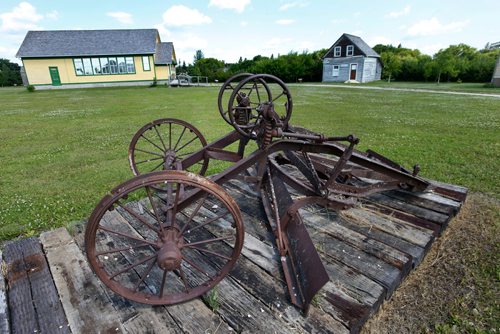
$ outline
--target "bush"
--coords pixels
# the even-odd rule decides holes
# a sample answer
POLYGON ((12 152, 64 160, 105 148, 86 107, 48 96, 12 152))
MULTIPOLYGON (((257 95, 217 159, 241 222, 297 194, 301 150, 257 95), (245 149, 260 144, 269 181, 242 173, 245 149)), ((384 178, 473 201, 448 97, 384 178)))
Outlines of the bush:
POLYGON ((31 85, 28 85, 27 87, 27 91, 30 92, 34 92, 35 90, 35 86, 31 85))

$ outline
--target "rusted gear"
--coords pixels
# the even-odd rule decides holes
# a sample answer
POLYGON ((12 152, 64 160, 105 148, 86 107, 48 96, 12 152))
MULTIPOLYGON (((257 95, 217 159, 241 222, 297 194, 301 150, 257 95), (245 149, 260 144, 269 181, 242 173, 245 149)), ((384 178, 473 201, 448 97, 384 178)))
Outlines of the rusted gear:
POLYGON ((241 213, 238 206, 231 196, 218 185, 208 179, 188 172, 171 170, 155 172, 138 176, 118 186, 101 200, 90 217, 85 234, 85 248, 90 265, 101 280, 112 290, 125 298, 146 304, 165 305, 183 302, 197 297, 207 292, 226 276, 234 265, 242 249, 244 233, 241 213), (155 191, 166 184, 170 186, 171 192, 155 191), (129 198, 140 198, 135 202, 130 202, 129 198))

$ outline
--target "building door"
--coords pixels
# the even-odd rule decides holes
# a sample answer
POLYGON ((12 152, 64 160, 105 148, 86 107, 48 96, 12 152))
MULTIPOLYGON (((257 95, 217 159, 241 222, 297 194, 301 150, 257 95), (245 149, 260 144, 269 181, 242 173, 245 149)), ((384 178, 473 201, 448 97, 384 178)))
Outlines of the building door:
POLYGON ((61 84, 60 78, 59 74, 58 69, 57 67, 49 67, 49 70, 52 83, 53 86, 60 86, 61 84))
POLYGON ((357 64, 351 64, 350 67, 350 80, 356 80, 357 68, 357 64))

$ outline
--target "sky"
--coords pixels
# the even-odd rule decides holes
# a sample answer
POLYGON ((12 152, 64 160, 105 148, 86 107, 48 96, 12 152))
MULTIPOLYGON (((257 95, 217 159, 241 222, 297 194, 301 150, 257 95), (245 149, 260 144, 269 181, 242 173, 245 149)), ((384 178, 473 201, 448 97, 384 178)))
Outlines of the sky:
POLYGON ((368 45, 385 44, 400 45, 432 55, 443 48, 461 43, 480 49, 489 42, 500 42, 500 0, 431 0, 401 0, 354 1, 322 0, 193 0, 166 1, 88 0, 83 1, 53 0, 32 0, 24 1, 0 0, 0 57, 21 63, 15 56, 28 30, 120 29, 157 28, 163 42, 173 42, 178 61, 192 63, 196 50, 202 50, 206 58, 211 57, 230 63, 238 62, 239 57, 251 59, 257 55, 267 56, 307 51, 311 52, 330 47, 344 32, 361 37, 368 45))

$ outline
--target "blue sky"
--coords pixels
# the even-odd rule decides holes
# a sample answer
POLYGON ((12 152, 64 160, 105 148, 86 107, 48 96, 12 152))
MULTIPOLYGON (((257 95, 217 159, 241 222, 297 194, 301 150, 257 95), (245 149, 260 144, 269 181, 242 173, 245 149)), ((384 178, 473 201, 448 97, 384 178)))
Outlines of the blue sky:
POLYGON ((15 54, 28 30, 105 29, 158 28, 162 41, 172 41, 179 61, 192 62, 195 51, 201 49, 206 57, 213 57, 229 62, 236 62, 240 57, 251 58, 259 54, 265 56, 285 54, 291 51, 313 51, 330 47, 343 32, 359 36, 372 46, 379 43, 390 44, 419 49, 423 53, 432 55, 440 49, 453 44, 464 43, 479 49, 484 47, 486 42, 500 42, 500 0, 453 1, 441 0, 384 1, 288 0, 225 0, 187 1, 118 1, 114 0, 102 1, 33 0, 23 1, 0 0, 0 57, 16 61, 15 54))

